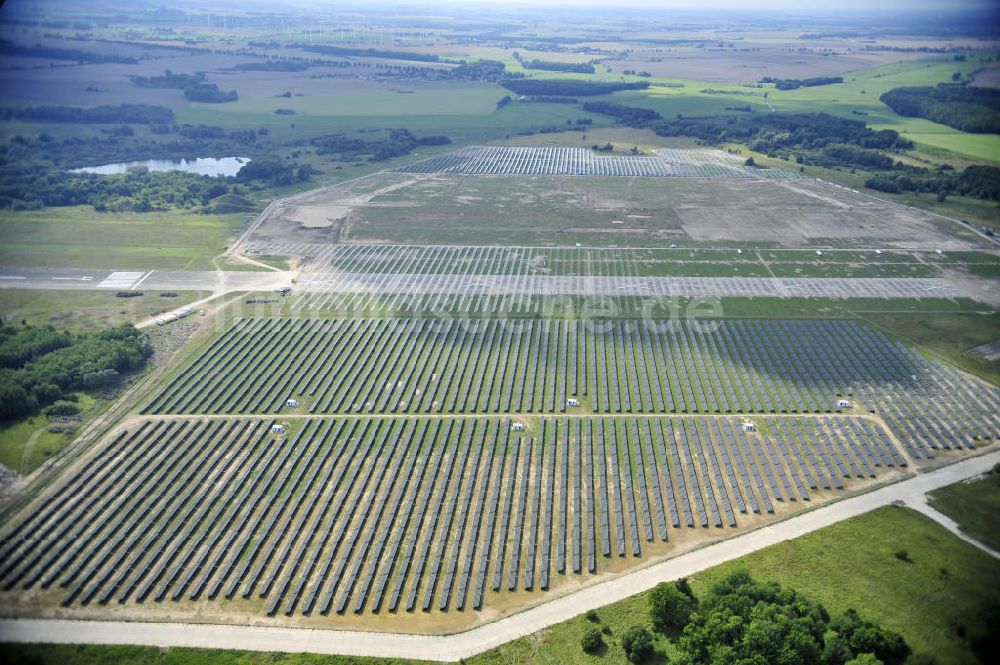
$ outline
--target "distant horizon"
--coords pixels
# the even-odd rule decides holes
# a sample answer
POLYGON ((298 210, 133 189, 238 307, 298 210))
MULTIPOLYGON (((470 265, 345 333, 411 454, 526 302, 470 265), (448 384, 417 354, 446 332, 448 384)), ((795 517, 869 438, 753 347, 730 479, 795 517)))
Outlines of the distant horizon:
MULTIPOLYGON (((840 0, 834 4, 824 0, 754 0, 748 3, 737 0, 586 0, 374 0, 370 1, 346 0, 333 6, 326 0, 292 0, 288 3, 271 0, 216 0, 208 4, 200 0, 138 0, 132 5, 183 10, 215 11, 224 8, 251 10, 320 6, 327 11, 351 11, 361 8, 369 9, 400 6, 413 7, 423 13, 432 13, 436 8, 475 10, 510 7, 543 10, 573 8, 616 10, 624 9, 671 10, 705 14, 723 11, 746 15, 758 13, 796 15, 809 14, 817 16, 899 14, 939 15, 1000 13, 1000 3, 993 0, 952 0, 944 6, 939 0, 840 0)), ((59 0, 8 0, 2 5, 2 9, 39 8, 69 4, 79 7, 97 7, 113 4, 107 0, 85 0, 81 1, 59 0)))
MULTIPOLYGON (((952 0, 945 6, 938 0, 839 0, 834 7, 825 0, 755 0, 751 3, 734 0, 617 0, 612 3, 607 0, 431 0, 377 0, 371 3, 362 3, 366 6, 391 5, 406 5, 417 6, 426 11, 432 11, 436 6, 451 7, 458 5, 470 8, 517 6, 530 6, 537 9, 574 7, 603 8, 610 10, 625 8, 636 9, 680 10, 703 13, 724 10, 747 14, 762 12, 792 14, 809 13, 823 15, 834 15, 839 13, 866 14, 913 12, 924 14, 946 14, 1000 11, 1000 4, 991 0, 952 0)), ((300 0, 303 5, 320 4, 328 6, 324 0, 300 0)), ((244 6, 249 3, 233 0, 223 0, 244 6)), ((353 3, 347 2, 341 6, 350 7, 353 3)), ((271 4, 259 1, 250 4, 271 4)))

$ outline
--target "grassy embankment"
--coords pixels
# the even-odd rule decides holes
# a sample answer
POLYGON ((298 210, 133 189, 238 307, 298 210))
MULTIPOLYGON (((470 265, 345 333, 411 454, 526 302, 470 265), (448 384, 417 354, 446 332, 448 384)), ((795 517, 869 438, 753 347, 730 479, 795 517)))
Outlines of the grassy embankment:
POLYGON ((930 506, 955 520, 963 531, 970 536, 995 550, 1000 552, 1000 528, 1000 473, 995 471, 982 478, 945 487, 931 493, 930 506))

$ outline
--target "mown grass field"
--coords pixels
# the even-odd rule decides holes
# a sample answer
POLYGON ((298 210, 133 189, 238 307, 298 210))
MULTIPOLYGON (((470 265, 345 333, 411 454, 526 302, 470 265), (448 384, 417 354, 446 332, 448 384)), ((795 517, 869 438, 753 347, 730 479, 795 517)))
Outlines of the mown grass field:
POLYGON ((124 323, 137 323, 163 312, 174 309, 207 296, 209 292, 187 291, 177 292, 177 297, 163 298, 155 291, 145 291, 142 297, 122 299, 116 297, 114 291, 80 290, 43 290, 1 289, 0 294, 0 316, 6 323, 16 323, 23 320, 32 325, 52 325, 61 330, 65 329, 77 332, 92 331, 124 323))
POLYGON ((46 645, 22 645, 0 644, 0 657, 9 665, 39 665, 45 663, 68 665, 301 665, 398 665, 405 661, 368 658, 325 656, 310 654, 278 653, 181 648, 175 647, 164 649, 154 647, 132 646, 46 645))
MULTIPOLYGON (((38 467, 49 457, 55 454, 72 441, 75 435, 48 431, 49 426, 53 424, 45 416, 38 415, 14 421, 0 421, 0 464, 21 474, 29 473, 38 467)), ((83 413, 94 406, 95 399, 85 393, 77 393, 78 403, 83 413)))
POLYGON ((945 487, 931 493, 930 505, 958 522, 962 530, 970 536, 995 550, 1000 551, 1000 478, 1000 474, 994 472, 982 478, 945 487))
POLYGON ((141 213, 97 213, 89 206, 45 208, 39 211, 8 211, 0 215, 0 233, 5 241, 0 246, 0 265, 36 267, 111 267, 117 269, 166 269, 213 270, 212 258, 225 251, 226 242, 247 220, 246 214, 202 215, 184 211, 141 213))
POLYGON ((1000 313, 993 311, 988 313, 954 313, 928 312, 917 315, 872 312, 859 314, 862 318, 900 337, 942 356, 955 365, 996 383, 1000 383, 1000 361, 992 361, 969 351, 974 347, 1000 339, 1000 313))

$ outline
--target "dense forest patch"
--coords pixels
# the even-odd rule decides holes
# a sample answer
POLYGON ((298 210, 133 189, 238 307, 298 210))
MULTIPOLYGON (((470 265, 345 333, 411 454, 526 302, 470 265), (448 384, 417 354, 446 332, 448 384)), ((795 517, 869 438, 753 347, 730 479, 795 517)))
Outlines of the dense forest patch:
POLYGON ((129 324, 94 333, 76 335, 57 331, 50 326, 0 326, 0 418, 11 418, 32 415, 59 401, 71 401, 73 391, 103 388, 116 385, 124 375, 142 368, 152 352, 148 339, 129 324))
POLYGON ((952 127, 959 130, 974 133, 1000 133, 1000 90, 949 84, 940 84, 935 87, 905 87, 895 88, 882 94, 879 99, 898 114, 907 117, 920 117, 952 127))

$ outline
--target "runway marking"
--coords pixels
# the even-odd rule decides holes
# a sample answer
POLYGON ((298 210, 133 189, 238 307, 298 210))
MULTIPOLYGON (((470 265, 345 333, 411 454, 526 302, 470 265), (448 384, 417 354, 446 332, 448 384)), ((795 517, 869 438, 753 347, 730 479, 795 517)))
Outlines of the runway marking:
POLYGON ((133 284, 131 288, 136 289, 134 288, 138 288, 141 283, 145 281, 148 277, 152 275, 154 271, 151 270, 146 273, 143 277, 133 284))
POLYGON ((111 272, 111 274, 98 284, 98 288, 125 289, 131 289, 135 283, 143 277, 146 273, 142 272, 122 271, 111 272))

